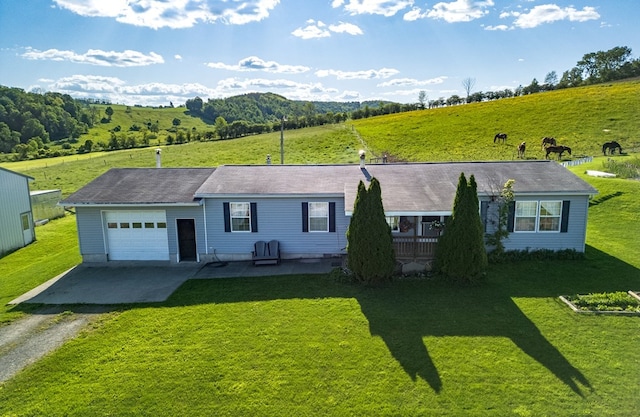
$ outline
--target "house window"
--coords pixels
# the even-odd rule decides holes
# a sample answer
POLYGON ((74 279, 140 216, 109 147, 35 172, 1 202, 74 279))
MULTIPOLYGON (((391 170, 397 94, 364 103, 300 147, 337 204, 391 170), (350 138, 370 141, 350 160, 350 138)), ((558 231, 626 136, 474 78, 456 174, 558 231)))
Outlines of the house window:
POLYGON ((539 225, 538 230, 541 231, 552 231, 556 232, 560 231, 561 218, 562 212, 562 201, 540 201, 539 225))
POLYGON ((515 214, 514 231, 519 232, 554 232, 567 231, 561 228, 563 213, 563 201, 517 201, 515 207, 515 214))
POLYGON ((399 223, 400 221, 399 216, 386 216, 386 220, 391 229, 392 232, 399 232, 399 223))
POLYGON ((21 215, 21 219, 22 227, 23 231, 29 230, 30 228, 29 214, 23 214, 21 215))
POLYGON ((309 210, 309 232, 329 232, 329 202, 309 202, 308 208, 309 210))
POLYGON ((537 201, 517 201, 515 209, 515 220, 514 231, 519 232, 534 232, 536 228, 537 211, 538 203, 537 201))
POLYGON ((232 203, 234 202, 230 203, 229 202, 231 231, 234 232, 251 232, 251 218, 250 203, 232 203))

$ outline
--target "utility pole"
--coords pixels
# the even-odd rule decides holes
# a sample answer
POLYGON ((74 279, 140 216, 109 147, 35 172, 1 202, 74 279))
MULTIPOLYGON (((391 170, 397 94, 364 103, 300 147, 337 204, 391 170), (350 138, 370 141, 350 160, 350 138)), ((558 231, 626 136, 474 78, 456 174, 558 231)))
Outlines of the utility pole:
POLYGON ((281 121, 281 127, 280 146, 280 156, 281 164, 284 164, 284 124, 286 120, 287 120, 285 116, 282 116, 281 121))

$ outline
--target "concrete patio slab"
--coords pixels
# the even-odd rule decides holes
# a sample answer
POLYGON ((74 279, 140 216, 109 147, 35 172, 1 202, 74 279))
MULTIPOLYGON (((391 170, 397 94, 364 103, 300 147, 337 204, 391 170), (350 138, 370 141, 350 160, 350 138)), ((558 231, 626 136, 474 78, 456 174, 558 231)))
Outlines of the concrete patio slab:
POLYGON ((254 266, 251 262, 225 262, 205 264, 153 265, 128 264, 124 263, 101 266, 82 264, 67 271, 13 300, 9 304, 31 303, 53 305, 90 304, 104 305, 163 302, 188 279, 210 279, 302 274, 320 274, 329 273, 332 269, 341 264, 341 260, 334 258, 286 260, 277 265, 254 266))

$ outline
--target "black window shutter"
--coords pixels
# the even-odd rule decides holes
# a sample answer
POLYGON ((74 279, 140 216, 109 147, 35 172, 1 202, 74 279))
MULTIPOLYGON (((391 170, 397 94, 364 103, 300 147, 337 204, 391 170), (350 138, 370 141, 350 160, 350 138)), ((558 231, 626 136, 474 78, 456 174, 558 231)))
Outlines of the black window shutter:
POLYGON ((482 201, 481 204, 480 212, 481 220, 483 225, 484 231, 485 233, 487 230, 487 220, 488 206, 489 202, 487 201, 482 201))
POLYGON ((329 232, 335 232, 336 230, 335 217, 335 202, 329 202, 329 232))
POLYGON ((515 213, 515 201, 513 201, 509 203, 508 212, 507 225, 509 233, 514 231, 515 213))
POLYGON ((258 232, 257 210, 257 203, 253 202, 251 203, 250 204, 250 212, 251 232, 258 232))
POLYGON ((231 232, 230 215, 230 211, 229 202, 223 202, 223 206, 224 222, 225 232, 231 232))
POLYGON ((566 233, 568 230, 569 210, 570 208, 570 202, 569 200, 565 200, 562 204, 562 208, 561 229, 561 233, 566 233))
POLYGON ((302 206, 302 231, 304 232, 308 232, 308 203, 303 201, 302 206))

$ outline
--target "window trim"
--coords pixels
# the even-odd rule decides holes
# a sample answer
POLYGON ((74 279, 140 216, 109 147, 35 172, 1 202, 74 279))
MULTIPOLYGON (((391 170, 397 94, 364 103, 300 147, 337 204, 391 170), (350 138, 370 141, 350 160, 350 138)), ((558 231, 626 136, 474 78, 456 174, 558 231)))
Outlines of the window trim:
POLYGON ((385 216, 386 218, 387 224, 388 224, 390 228, 392 233, 400 233, 400 216, 385 216))
POLYGON ((518 200, 514 201, 511 224, 511 232, 518 233, 566 233, 567 231, 568 213, 570 201, 564 200, 518 200), (517 230, 518 218, 533 218, 534 216, 518 216, 517 211, 518 205, 524 203, 535 203, 536 205, 534 224, 533 230, 517 230), (551 216, 541 214, 543 203, 560 203, 559 214, 551 216), (545 218, 558 218, 558 225, 556 230, 540 230, 541 220, 545 218))
POLYGON ((251 204, 248 202, 229 202, 229 215, 230 233, 251 233, 252 229, 251 212, 251 204), (234 219, 246 219, 248 226, 248 230, 234 230, 234 219), (247 214, 243 216, 234 216, 234 205, 245 205, 247 210, 246 209, 247 214))
POLYGON ((328 233, 330 229, 329 225, 330 211, 329 202, 309 202, 308 211, 308 229, 309 233, 328 233), (326 227, 323 229, 314 229, 312 226, 312 219, 326 219, 326 227), (321 216, 317 215, 312 215, 313 210, 312 205, 322 205, 324 209, 325 214, 321 216))

